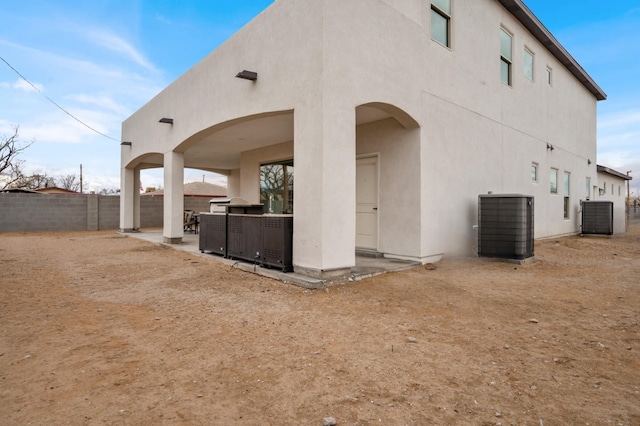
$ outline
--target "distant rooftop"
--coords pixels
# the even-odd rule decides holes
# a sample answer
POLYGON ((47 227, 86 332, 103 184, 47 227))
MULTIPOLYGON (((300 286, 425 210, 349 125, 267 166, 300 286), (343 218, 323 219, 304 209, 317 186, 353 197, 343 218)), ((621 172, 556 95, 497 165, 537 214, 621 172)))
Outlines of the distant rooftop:
MULTIPOLYGON (((209 197, 227 197, 227 188, 223 186, 215 184, 204 182, 192 182, 184 185, 184 195, 198 196, 209 197)), ((163 195, 164 191, 162 190, 157 190, 149 193, 141 194, 146 196, 151 195, 163 195)))

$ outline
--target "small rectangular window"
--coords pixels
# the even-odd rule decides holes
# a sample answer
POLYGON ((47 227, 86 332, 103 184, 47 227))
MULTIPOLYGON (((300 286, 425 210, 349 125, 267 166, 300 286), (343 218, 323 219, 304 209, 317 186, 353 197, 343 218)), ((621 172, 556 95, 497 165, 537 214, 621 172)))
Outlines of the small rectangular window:
POLYGON ((557 186, 558 174, 558 170, 552 168, 550 171, 550 192, 556 195, 558 191, 557 186))
POLYGON ((606 190, 607 186, 606 182, 604 182, 603 185, 603 194, 606 194, 607 192, 606 190))
POLYGON ((451 15, 451 0, 433 0, 431 3, 431 38, 446 47, 450 47, 450 37, 451 15))
POLYGON ((591 181, 590 177, 587 177, 585 183, 586 183, 585 188, 586 200, 588 200, 590 199, 591 181))
POLYGON ((503 29, 501 29, 500 41, 501 63, 501 81, 505 84, 511 86, 512 84, 512 69, 511 71, 512 63, 512 36, 507 32, 503 29))
POLYGON ((564 218, 569 220, 570 216, 570 173, 565 171, 563 176, 564 198, 564 218))
POLYGON ((551 86, 552 84, 552 69, 548 67, 547 66, 546 73, 546 78, 547 84, 551 86))
POLYGON ((531 170, 531 178, 532 182, 537 183, 538 181, 538 164, 536 163, 532 163, 531 170))
POLYGON ((534 80, 534 57, 532 53, 527 49, 525 47, 524 54, 524 74, 526 78, 532 81, 534 80))

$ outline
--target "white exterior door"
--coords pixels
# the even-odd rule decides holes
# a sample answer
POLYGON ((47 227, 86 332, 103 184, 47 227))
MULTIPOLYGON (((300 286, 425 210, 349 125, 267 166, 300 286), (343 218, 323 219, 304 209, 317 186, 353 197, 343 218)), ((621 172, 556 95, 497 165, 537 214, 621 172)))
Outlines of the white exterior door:
POLYGON ((377 250, 378 242, 378 157, 368 157, 366 158, 357 159, 356 168, 356 245, 357 247, 377 250))

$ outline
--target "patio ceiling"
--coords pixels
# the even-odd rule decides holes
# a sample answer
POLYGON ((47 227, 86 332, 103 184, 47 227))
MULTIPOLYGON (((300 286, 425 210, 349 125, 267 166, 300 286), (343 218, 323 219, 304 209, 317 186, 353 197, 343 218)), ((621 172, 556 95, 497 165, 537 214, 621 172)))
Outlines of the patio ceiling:
MULTIPOLYGON (((260 116, 244 120, 239 120, 233 124, 213 128, 194 136, 184 151, 184 163, 186 168, 197 169, 220 172, 240 168, 240 157, 242 152, 291 141, 294 139, 294 115, 293 110, 273 115, 260 116)), ((356 125, 360 125, 389 118, 390 114, 378 108, 369 106, 361 106, 356 109, 356 125)), ((141 169, 163 167, 164 160, 162 154, 148 154, 140 164, 141 169)))

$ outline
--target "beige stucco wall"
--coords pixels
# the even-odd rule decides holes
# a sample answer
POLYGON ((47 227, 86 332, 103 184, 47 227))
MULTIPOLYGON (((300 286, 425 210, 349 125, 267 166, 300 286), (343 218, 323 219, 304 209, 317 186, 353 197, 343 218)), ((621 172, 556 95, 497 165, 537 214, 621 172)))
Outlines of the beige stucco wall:
POLYGON ((215 126, 242 117, 276 111, 292 111, 294 140, 241 152, 239 164, 228 170, 230 193, 255 202, 259 199, 259 163, 295 157, 294 264, 303 268, 326 270, 345 268, 354 263, 355 225, 355 161, 358 155, 379 155, 380 175, 379 250, 390 255, 426 261, 444 255, 468 255, 476 252, 477 196, 489 192, 535 195, 535 237, 545 237, 578 232, 578 213, 586 176, 596 183, 596 98, 562 66, 514 17, 495 0, 458 0, 454 2, 451 50, 430 40, 429 3, 421 0, 279 0, 123 123, 123 140, 132 140, 133 146, 123 148, 122 166, 133 167, 149 152, 187 151, 215 126), (414 119, 419 128, 407 129, 391 118, 356 127, 356 111, 360 105, 379 101, 397 107, 414 119), (500 27, 513 33, 513 86, 500 83, 500 27), (569 219, 563 218, 562 172, 571 172, 571 213, 569 219), (535 82, 524 79, 522 62, 525 46, 535 54, 535 82), (254 83, 232 78, 241 69, 257 70, 260 78, 254 83), (558 195, 549 193, 549 169, 559 169, 558 195), (538 163, 539 180, 531 180, 531 162, 538 163), (547 66, 553 70, 553 83, 550 87, 544 79, 547 66), (174 117, 174 126, 158 124, 159 117, 174 117))

